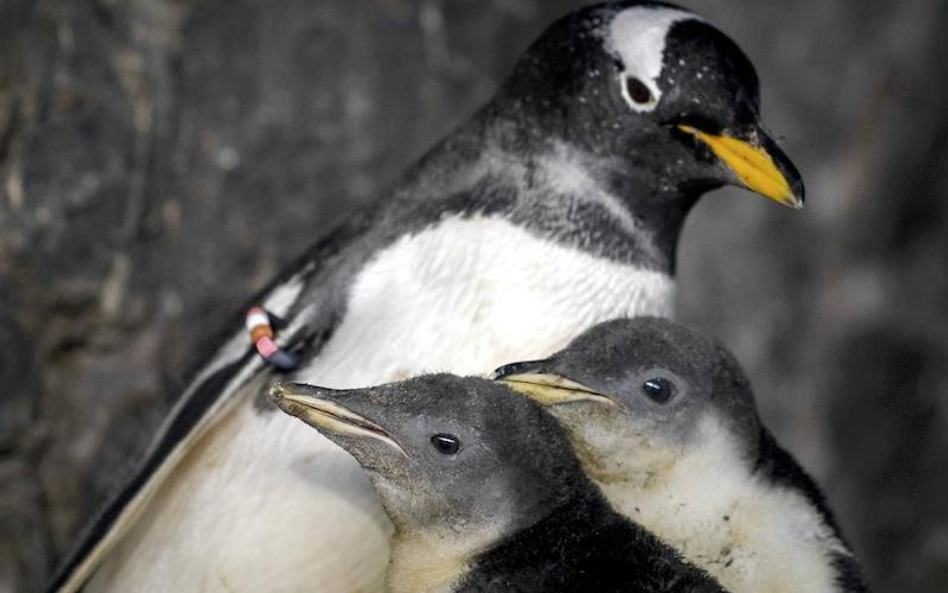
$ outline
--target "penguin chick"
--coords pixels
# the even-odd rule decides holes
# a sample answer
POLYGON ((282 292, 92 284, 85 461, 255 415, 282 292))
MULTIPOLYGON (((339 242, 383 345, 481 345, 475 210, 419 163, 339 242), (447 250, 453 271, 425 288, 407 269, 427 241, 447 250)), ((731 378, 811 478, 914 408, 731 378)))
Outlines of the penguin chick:
POLYGON ((652 317, 611 321, 593 327, 548 360, 509 364, 497 370, 494 378, 543 405, 562 423, 587 474, 602 490, 614 508, 678 549, 686 559, 706 569, 733 593, 831 593, 868 591, 859 568, 817 486, 760 422, 750 386, 733 356, 714 341, 672 322, 652 317))
POLYGON ((395 527, 387 585, 392 593, 476 592, 653 592, 724 593, 706 572, 682 560, 672 548, 611 509, 599 490, 588 480, 556 421, 527 399, 516 397, 498 382, 446 375, 431 375, 374 388, 338 391, 297 384, 275 384, 269 396, 282 410, 304 421, 350 453, 365 469, 395 527))

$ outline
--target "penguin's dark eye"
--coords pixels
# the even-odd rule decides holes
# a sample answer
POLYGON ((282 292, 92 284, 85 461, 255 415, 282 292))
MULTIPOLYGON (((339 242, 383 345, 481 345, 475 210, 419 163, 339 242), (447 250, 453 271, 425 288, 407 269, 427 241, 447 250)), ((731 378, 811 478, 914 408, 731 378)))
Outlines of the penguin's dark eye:
POLYGON ((653 378, 644 382, 641 387, 643 392, 648 398, 657 403, 666 403, 672 399, 676 392, 676 386, 670 381, 663 378, 653 378))
POLYGON ((431 437, 430 441, 437 452, 447 456, 456 454, 459 450, 461 444, 459 439, 453 435, 445 434, 438 434, 431 437))
POLYGON ((639 79, 635 77, 628 77, 626 80, 626 89, 629 97, 635 102, 639 104, 645 104, 652 101, 652 94, 648 87, 639 79))

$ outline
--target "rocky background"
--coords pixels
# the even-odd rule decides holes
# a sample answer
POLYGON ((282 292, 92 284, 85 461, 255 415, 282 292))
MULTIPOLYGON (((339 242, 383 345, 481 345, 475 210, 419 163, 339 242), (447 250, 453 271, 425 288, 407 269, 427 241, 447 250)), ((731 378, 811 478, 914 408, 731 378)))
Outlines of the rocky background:
MULTIPOLYGON (((151 431, 174 399, 188 366, 248 296, 344 215, 371 202, 429 145, 488 98, 519 53, 546 23, 580 2, 535 0, 0 0, 0 593, 37 591, 87 515, 128 473, 151 431)), ((689 220, 681 250, 680 318, 715 333, 737 352, 756 385, 763 417, 824 485, 878 592, 942 593, 948 589, 948 146, 947 3, 943 0, 801 0, 791 4, 743 0, 685 0, 736 39, 757 64, 763 82, 765 118, 807 178, 809 206, 799 214, 735 190, 706 197, 689 220)))

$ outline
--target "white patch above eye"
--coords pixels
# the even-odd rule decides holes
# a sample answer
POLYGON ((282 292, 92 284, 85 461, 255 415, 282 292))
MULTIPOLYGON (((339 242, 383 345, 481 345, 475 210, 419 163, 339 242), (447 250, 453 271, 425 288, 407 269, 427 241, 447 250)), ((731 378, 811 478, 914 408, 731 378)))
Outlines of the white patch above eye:
POLYGON ((654 110, 661 98, 661 92, 657 84, 661 71, 668 32, 675 23, 685 20, 702 20, 697 15, 685 11, 661 7, 640 6, 629 8, 617 13, 604 32, 606 48, 622 61, 625 69, 619 76, 621 91, 626 102, 637 112, 648 112, 654 110), (651 96, 649 101, 642 103, 635 101, 629 94, 626 82, 628 77, 634 77, 641 81, 650 92, 651 96))

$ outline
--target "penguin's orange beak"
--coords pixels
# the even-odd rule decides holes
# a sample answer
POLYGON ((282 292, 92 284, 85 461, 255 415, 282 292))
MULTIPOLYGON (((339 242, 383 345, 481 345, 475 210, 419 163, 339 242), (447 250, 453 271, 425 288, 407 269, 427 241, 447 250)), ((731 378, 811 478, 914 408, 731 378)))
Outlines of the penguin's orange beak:
POLYGON ((679 124, 678 129, 693 136, 699 141, 708 146, 721 162, 733 174, 740 185, 763 196, 795 209, 801 209, 804 204, 804 188, 801 177, 793 164, 772 139, 759 129, 755 129, 747 140, 725 133, 717 135, 704 132, 692 126, 679 124))

